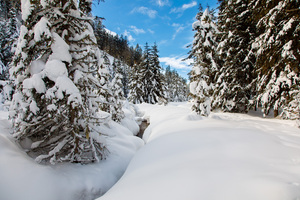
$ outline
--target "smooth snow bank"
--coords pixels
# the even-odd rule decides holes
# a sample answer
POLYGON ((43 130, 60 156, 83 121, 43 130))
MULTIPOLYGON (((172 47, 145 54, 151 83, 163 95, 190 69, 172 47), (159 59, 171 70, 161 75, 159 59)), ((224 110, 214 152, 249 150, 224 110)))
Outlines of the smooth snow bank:
MULTIPOLYGON (((58 164, 54 166, 47 166, 38 164, 28 157, 25 152, 17 147, 9 133, 9 123, 7 119, 8 112, 0 111, 0 200, 87 200, 94 199, 105 193, 111 186, 117 182, 124 172, 130 160, 136 152, 144 143, 141 139, 134 136, 129 127, 122 126, 114 122, 110 122, 108 127, 102 126, 102 132, 112 137, 107 139, 107 144, 110 154, 108 158, 98 163, 86 165, 76 164, 58 164)), ((131 120, 127 119, 131 126, 135 123, 131 120)))
POLYGON ((143 104, 138 107, 150 117, 151 124, 147 130, 144 138, 148 143, 139 150, 130 163, 124 175, 116 185, 98 200, 115 200, 119 199, 126 200, 184 200, 293 200, 300 199, 300 131, 295 125, 295 121, 285 121, 274 119, 265 119, 242 114, 214 113, 208 118, 198 116, 190 112, 189 104, 173 104, 165 106, 143 104))

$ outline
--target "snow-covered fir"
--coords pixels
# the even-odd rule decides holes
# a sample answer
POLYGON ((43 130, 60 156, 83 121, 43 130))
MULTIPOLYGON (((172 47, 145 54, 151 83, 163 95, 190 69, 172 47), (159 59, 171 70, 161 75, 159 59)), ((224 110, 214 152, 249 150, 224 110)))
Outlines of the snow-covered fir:
POLYGON ((273 111, 275 117, 279 115, 282 119, 300 119, 299 106, 299 44, 298 40, 299 32, 299 1, 274 1, 220 0, 219 13, 217 21, 210 20, 213 24, 206 23, 206 30, 201 18, 206 16, 205 12, 209 13, 208 9, 203 13, 200 11, 196 17, 197 21, 193 25, 193 29, 198 29, 195 35, 189 57, 194 59, 193 69, 190 73, 190 94, 194 103, 192 109, 202 115, 208 115, 210 108, 227 112, 247 112, 251 110, 259 109, 266 115, 273 111), (209 34, 208 31, 210 26, 215 27, 209 34))
POLYGON ((167 66, 165 72, 164 76, 165 94, 164 96, 167 98, 168 102, 183 102, 188 100, 188 95, 189 91, 188 87, 187 80, 180 76, 176 70, 171 70, 170 66, 167 66))
POLYGON ((163 79, 164 79, 158 57, 158 51, 156 43, 150 48, 146 42, 145 48, 142 59, 139 63, 135 64, 131 74, 130 88, 130 92, 129 97, 130 101, 134 103, 143 103, 143 102, 155 104, 155 103, 166 104, 167 100, 165 96, 165 88, 163 79))
POLYGON ((14 136, 27 153, 39 162, 49 162, 53 164, 64 161, 86 163, 97 161, 107 156, 104 137, 98 127, 110 121, 109 114, 99 113, 101 100, 98 95, 105 95, 102 90, 107 82, 104 72, 103 59, 97 46, 90 20, 79 8, 76 1, 64 1, 52 2, 48 1, 34 2, 23 0, 22 5, 22 18, 25 22, 22 26, 14 59, 11 70, 11 75, 15 82, 16 88, 12 102, 10 115, 13 120, 14 136))
POLYGON ((188 58, 193 58, 194 62, 193 67, 190 73, 190 92, 192 99, 193 104, 192 109, 199 114, 205 116, 210 115, 212 98, 213 93, 215 80, 214 81, 215 75, 219 68, 217 62, 216 51, 217 45, 217 41, 216 34, 219 32, 214 21, 214 13, 207 8, 203 13, 200 5, 199 12, 196 17, 197 21, 193 23, 193 28, 196 32, 194 36, 194 40, 192 45, 192 49, 188 58))
POLYGON ((252 46, 257 51, 257 72, 258 76, 256 80, 256 88, 257 92, 255 101, 260 108, 261 106, 263 114, 268 114, 270 110, 275 110, 275 118, 279 113, 283 118, 290 119, 295 119, 299 118, 299 109, 300 73, 300 51, 299 38, 300 30, 299 19, 300 21, 299 10, 300 2, 295 0, 293 1, 288 1, 278 0, 273 2, 257 1, 252 2, 252 8, 256 17, 258 31, 257 36, 252 46), (261 8, 264 4, 264 9, 261 8))
POLYGON ((248 112, 251 98, 253 96, 251 84, 254 77, 253 75, 255 58, 251 50, 251 41, 253 38, 254 33, 253 32, 254 28, 251 19, 251 13, 248 4, 246 0, 234 0, 232 1, 222 1, 221 6, 225 8, 220 10, 220 14, 218 20, 218 26, 220 31, 219 36, 220 41, 218 47, 218 52, 220 64, 220 69, 217 73, 216 81, 217 80, 216 88, 214 92, 214 100, 213 105, 214 109, 220 109, 229 112, 248 112))

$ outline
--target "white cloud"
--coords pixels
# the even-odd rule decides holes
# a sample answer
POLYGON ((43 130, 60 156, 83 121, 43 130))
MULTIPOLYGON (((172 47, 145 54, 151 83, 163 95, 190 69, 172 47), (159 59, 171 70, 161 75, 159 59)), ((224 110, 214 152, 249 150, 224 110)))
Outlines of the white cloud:
POLYGON ((128 41, 130 42, 134 42, 135 40, 130 33, 130 31, 129 33, 126 29, 123 34, 126 38, 127 36, 128 41))
POLYGON ((185 29, 185 28, 182 24, 178 24, 174 23, 171 25, 176 28, 176 30, 172 37, 172 40, 174 40, 178 34, 179 33, 185 29))
POLYGON ((163 57, 159 58, 159 61, 163 63, 165 63, 165 65, 169 65, 174 68, 179 69, 189 69, 190 71, 191 67, 192 66, 189 66, 192 61, 191 59, 185 60, 184 61, 182 60, 186 57, 180 56, 182 57, 178 56, 173 56, 175 57, 163 57))
POLYGON ((169 0, 155 0, 155 3, 159 6, 161 7, 170 5, 169 0))
POLYGON ((135 26, 130 26, 131 29, 136 35, 145 33, 145 30, 144 29, 140 29, 135 26))
POLYGON ((174 8, 169 12, 172 13, 181 13, 188 9, 196 6, 198 4, 196 3, 198 2, 194 1, 188 4, 184 4, 180 7, 178 8, 174 8))
POLYGON ((168 43, 168 40, 162 40, 158 42, 158 46, 160 46, 168 43))
POLYGON ((175 23, 174 23, 171 25, 174 27, 178 27, 182 25, 175 23))
POLYGON ((148 32, 152 34, 156 33, 153 31, 154 30, 148 29, 148 32))
POLYGON ((150 9, 146 7, 142 7, 144 6, 140 7, 137 7, 132 10, 131 13, 140 13, 146 15, 147 15, 151 18, 155 18, 157 14, 157 11, 155 10, 150 9))

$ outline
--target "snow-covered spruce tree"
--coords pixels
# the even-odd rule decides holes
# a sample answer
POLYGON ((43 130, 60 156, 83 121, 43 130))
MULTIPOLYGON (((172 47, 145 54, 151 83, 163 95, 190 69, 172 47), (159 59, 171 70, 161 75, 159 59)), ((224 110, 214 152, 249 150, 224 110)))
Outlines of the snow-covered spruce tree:
POLYGON ((143 92, 142 99, 143 97, 143 102, 150 103, 151 99, 149 98, 152 87, 152 81, 153 73, 151 69, 150 62, 150 48, 148 44, 149 43, 146 43, 144 49, 142 60, 140 64, 140 73, 142 85, 143 88, 141 88, 143 92))
POLYGON ((148 103, 155 104, 155 103, 166 104, 167 100, 164 95, 165 88, 163 79, 163 75, 161 72, 161 67, 160 65, 158 51, 156 43, 151 47, 150 51, 149 62, 149 67, 147 72, 146 70, 146 76, 149 79, 145 79, 145 84, 147 88, 146 99, 148 103))
POLYGON ((2 66, 0 72, 0 80, 8 80, 9 76, 8 67, 10 63, 12 60, 13 52, 12 48, 16 41, 18 37, 19 33, 19 23, 17 17, 18 14, 20 14, 19 8, 17 2, 9 0, 2 0, 0 3, 0 56, 0 60, 2 64, 2 66))
POLYGON ((110 84, 111 85, 110 87, 112 91, 112 101, 110 107, 110 112, 114 121, 119 122, 124 118, 124 113, 122 109, 123 106, 122 101, 122 100, 126 99, 124 98, 122 78, 122 68, 121 61, 114 59, 112 66, 113 68, 113 76, 112 80, 110 84))
POLYGON ((175 96, 174 100, 177 102, 183 102, 188 100, 189 88, 187 82, 187 80, 186 79, 182 77, 176 72, 177 76, 176 81, 177 79, 176 83, 178 94, 179 95, 175 96))
POLYGON ((142 81, 141 69, 140 65, 142 61, 143 53, 142 48, 137 44, 134 50, 133 59, 134 63, 133 66, 130 67, 129 72, 129 80, 128 89, 129 87, 128 99, 129 101, 135 104, 138 104, 144 102, 143 99, 143 91, 144 87, 142 81))
POLYGON ((135 63, 130 72, 129 79, 129 91, 128 100, 133 103, 135 104, 139 104, 144 102, 144 98, 143 100, 144 95, 144 91, 143 76, 140 63, 137 63, 136 65, 135 63))
POLYGON ((192 70, 189 75, 190 77, 190 94, 192 98, 192 110, 201 115, 206 116, 210 115, 211 107, 211 98, 213 93, 214 81, 215 74, 218 69, 216 58, 216 52, 217 42, 216 40, 217 28, 214 22, 213 10, 212 12, 207 8, 203 14, 201 5, 199 8, 199 12, 196 17, 197 21, 193 23, 193 28, 196 32, 194 36, 194 40, 192 45, 192 49, 188 58, 192 58, 194 61, 192 70))
POLYGON ((112 114, 112 105, 114 101, 115 103, 115 97, 114 99, 113 94, 111 88, 111 84, 113 73, 113 67, 110 60, 109 55, 104 52, 103 52, 102 56, 103 62, 99 71, 101 75, 101 76, 99 79, 99 84, 100 86, 97 91, 96 94, 98 97, 100 103, 99 105, 101 110, 105 112, 110 113, 111 116, 112 114))
POLYGON ((182 78, 177 72, 178 71, 173 70, 172 73, 172 81, 173 79, 172 88, 173 88, 172 95, 172 101, 175 102, 180 102, 187 101, 187 99, 189 92, 187 83, 186 79, 182 78))
POLYGON ((251 20, 252 14, 249 8, 249 0, 233 0, 229 1, 225 0, 221 1, 219 18, 218 21, 218 27, 220 31, 220 38, 221 42, 219 43, 218 50, 220 57, 222 61, 220 70, 217 74, 216 85, 214 93, 214 97, 213 108, 229 112, 247 112, 249 108, 249 100, 251 99, 253 90, 251 86, 254 74, 253 75, 255 61, 255 57, 251 50, 251 42, 254 37, 255 31, 253 21, 251 20))
POLYGON ((129 89, 129 76, 131 67, 126 64, 127 63, 121 62, 123 63, 122 66, 121 70, 122 80, 121 79, 122 83, 122 88, 125 99, 126 98, 128 97, 129 89))
POLYGON ((89 18, 78 9, 78 1, 70 0, 44 0, 38 1, 22 0, 22 17, 25 23, 21 28, 19 39, 11 70, 11 76, 15 80, 16 88, 10 111, 14 129, 14 136, 27 153, 38 162, 49 162, 53 164, 64 161, 71 162, 90 163, 106 157, 106 153, 103 138, 97 128, 105 119, 98 117, 99 101, 97 93, 100 89, 99 79, 101 79, 101 54, 96 44, 89 18))
POLYGON ((139 63, 136 63, 133 67, 131 71, 130 86, 130 91, 129 100, 133 103, 137 104, 145 102, 149 103, 149 95, 152 88, 152 82, 151 78, 153 77, 153 72, 151 71, 150 60, 150 49, 148 43, 146 43, 144 52, 143 53, 142 57, 139 63))
POLYGON ((262 108, 262 111, 266 116, 272 108, 274 111, 274 118, 280 113, 283 118, 292 119, 299 118, 299 101, 300 79, 300 44, 299 40, 300 34, 300 9, 299 11, 300 3, 298 0, 292 0, 288 1, 284 0, 276 0, 272 1, 260 0, 258 1, 252 1, 252 8, 255 14, 255 20, 257 21, 258 35, 253 46, 257 51, 257 60, 256 64, 258 76, 257 79, 257 94, 256 99, 258 106, 262 108))
POLYGON ((167 66, 165 70, 164 79, 165 83, 164 84, 166 89, 165 92, 165 97, 167 98, 168 102, 173 102, 172 93, 173 88, 171 87, 173 86, 172 83, 173 83, 172 80, 172 74, 170 66, 167 66))
POLYGON ((121 64, 120 63, 120 62, 115 59, 111 61, 109 57, 111 57, 105 53, 103 53, 103 64, 99 70, 101 76, 99 80, 100 87, 97 92, 98 98, 99 96, 100 108, 101 110, 110 114, 112 119, 118 122, 125 117, 123 112, 122 107, 123 106, 122 101, 124 97, 122 89, 122 84, 121 80, 122 76, 120 73, 120 70, 121 66, 116 66, 121 64))

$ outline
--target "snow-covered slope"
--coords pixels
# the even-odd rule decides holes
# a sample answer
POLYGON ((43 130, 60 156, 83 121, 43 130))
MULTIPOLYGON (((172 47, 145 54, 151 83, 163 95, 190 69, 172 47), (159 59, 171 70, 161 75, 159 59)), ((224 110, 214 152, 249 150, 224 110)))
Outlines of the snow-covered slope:
POLYGON ((143 104, 139 106, 141 110, 145 110, 150 119, 151 123, 145 134, 146 145, 134 156, 121 180, 99 200, 114 200, 118 199, 127 200, 228 200, 291 200, 300 199, 300 131, 296 126, 294 121, 285 121, 274 119, 264 119, 259 117, 242 114, 214 113, 208 118, 198 116, 190 112, 189 104, 173 104, 165 107, 156 105, 143 104))
POLYGON ((98 163, 86 165, 76 164, 58 164, 54 166, 47 166, 38 164, 32 159, 27 156, 14 142, 12 137, 9 133, 10 124, 7 118, 8 113, 0 110, 0 200, 89 200, 94 199, 105 193, 122 175, 131 159, 136 152, 144 143, 141 139, 134 136, 137 124, 131 120, 135 117, 129 105, 125 109, 126 117, 126 121, 122 122, 123 126, 111 121, 108 127, 102 127, 102 132, 110 136, 107 140, 108 148, 110 152, 110 156, 105 160, 98 163))

